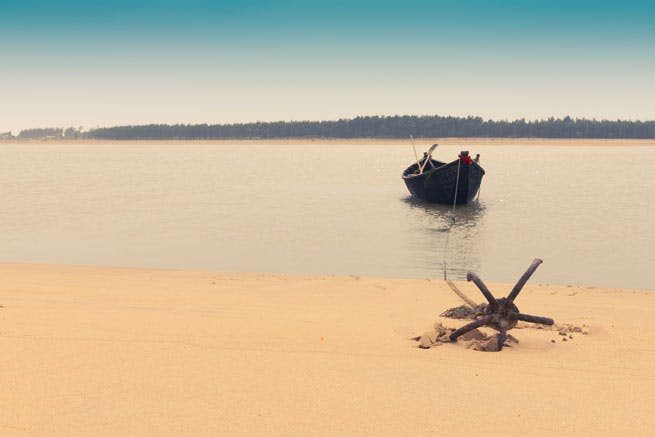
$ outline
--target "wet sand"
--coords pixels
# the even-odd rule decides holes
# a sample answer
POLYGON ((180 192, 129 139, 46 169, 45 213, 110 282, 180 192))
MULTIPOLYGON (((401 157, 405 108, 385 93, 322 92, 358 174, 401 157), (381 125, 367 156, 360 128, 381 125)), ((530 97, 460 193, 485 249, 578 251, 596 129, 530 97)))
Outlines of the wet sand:
MULTIPOLYGON (((572 332, 564 337, 556 330, 527 327, 510 331, 520 342, 497 353, 472 351, 462 342, 421 350, 411 338, 429 330, 436 321, 455 328, 466 322, 438 317, 441 312, 462 303, 444 281, 222 273, 218 272, 14 264, 0 264, 0 340, 3 352, 0 359, 0 435, 508 435, 647 435, 655 425, 651 409, 655 402, 655 291, 589 288, 528 284, 515 302, 523 312, 555 318, 557 324, 584 327, 587 334, 572 332)), ((458 282, 459 289, 479 303, 483 298, 472 283, 458 282)), ((506 294, 513 284, 487 284, 498 297, 506 294)))

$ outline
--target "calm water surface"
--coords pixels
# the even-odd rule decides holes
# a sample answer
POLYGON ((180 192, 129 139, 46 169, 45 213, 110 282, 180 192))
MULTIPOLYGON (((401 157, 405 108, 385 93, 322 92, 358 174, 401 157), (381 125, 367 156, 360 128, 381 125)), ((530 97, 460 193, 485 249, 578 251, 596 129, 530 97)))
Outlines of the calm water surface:
MULTIPOLYGON (((655 146, 593 146, 571 147, 547 146, 471 146, 471 154, 479 153, 486 173, 478 203, 454 209, 412 201, 399 175, 414 157, 409 145, 387 146, 146 145, 72 146, 2 145, 0 150, 0 261, 251 271, 420 278, 443 278, 444 259, 450 279, 463 279, 467 270, 478 272, 485 281, 515 282, 535 256, 545 260, 532 281, 546 283, 653 289, 649 273, 655 262, 655 234, 652 223, 655 211, 655 146)), ((437 150, 437 159, 452 160, 460 148, 446 146, 437 150)))

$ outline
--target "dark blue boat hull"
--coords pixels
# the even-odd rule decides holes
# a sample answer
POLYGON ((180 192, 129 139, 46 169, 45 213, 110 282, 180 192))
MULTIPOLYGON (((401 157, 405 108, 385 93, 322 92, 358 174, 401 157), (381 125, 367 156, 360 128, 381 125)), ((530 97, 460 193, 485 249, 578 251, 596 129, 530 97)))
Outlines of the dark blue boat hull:
POLYGON ((426 167, 422 174, 418 174, 418 164, 414 163, 403 172, 402 177, 409 191, 414 197, 424 201, 442 204, 466 204, 474 199, 480 188, 482 178, 485 172, 476 162, 468 163, 462 162, 458 159, 447 164, 433 160, 426 167))

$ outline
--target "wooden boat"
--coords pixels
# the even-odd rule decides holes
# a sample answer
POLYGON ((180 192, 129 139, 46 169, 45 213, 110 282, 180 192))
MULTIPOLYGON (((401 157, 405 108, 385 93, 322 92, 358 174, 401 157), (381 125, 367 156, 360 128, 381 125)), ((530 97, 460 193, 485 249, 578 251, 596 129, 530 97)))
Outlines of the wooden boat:
POLYGON ((474 160, 470 157, 468 151, 462 151, 456 160, 448 163, 441 162, 432 158, 432 153, 438 145, 434 144, 424 155, 422 159, 411 165, 403 172, 402 177, 410 193, 415 197, 422 200, 442 204, 465 204, 474 199, 479 190, 485 170, 478 164, 479 154, 474 160))

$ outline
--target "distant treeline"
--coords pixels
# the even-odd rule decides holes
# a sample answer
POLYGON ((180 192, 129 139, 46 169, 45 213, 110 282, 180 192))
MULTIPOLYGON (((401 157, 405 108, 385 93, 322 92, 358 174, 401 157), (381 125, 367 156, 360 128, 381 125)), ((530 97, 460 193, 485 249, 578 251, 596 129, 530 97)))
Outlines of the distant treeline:
POLYGON ((518 137, 553 138, 602 138, 655 139, 655 121, 638 121, 573 119, 569 117, 532 121, 522 119, 510 121, 485 120, 480 117, 424 116, 363 116, 352 119, 342 119, 335 121, 288 121, 233 124, 178 124, 174 125, 160 124, 99 128, 84 132, 71 128, 65 129, 33 129, 21 132, 18 138, 34 138, 34 134, 55 135, 67 137, 120 140, 155 139, 263 139, 286 138, 407 138, 411 135, 415 137, 518 137))
MULTIPOLYGON (((37 139, 52 138, 75 137, 73 138, 85 137, 88 133, 84 133, 80 130, 71 127, 66 129, 60 128, 38 128, 22 130, 17 137, 20 139, 37 139)), ((11 136, 9 132, 9 136, 11 136)))

